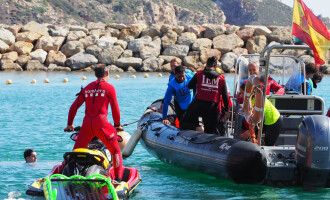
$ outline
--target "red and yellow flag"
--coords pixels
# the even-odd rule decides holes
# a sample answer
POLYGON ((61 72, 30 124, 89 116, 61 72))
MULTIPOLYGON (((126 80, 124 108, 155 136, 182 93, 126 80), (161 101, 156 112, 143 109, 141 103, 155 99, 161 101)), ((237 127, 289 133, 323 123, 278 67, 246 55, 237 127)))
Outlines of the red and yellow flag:
POLYGON ((293 25, 292 34, 304 42, 312 49, 314 53, 315 65, 318 66, 325 64, 326 55, 330 47, 330 35, 329 31, 322 21, 311 12, 302 0, 295 0, 294 6, 293 19, 293 25))

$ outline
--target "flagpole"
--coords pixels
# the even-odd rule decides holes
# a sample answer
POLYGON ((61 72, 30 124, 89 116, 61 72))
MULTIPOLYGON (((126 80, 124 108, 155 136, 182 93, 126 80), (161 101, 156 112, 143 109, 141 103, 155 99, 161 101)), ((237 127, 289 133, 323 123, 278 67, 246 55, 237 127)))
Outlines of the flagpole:
POLYGON ((293 30, 293 23, 294 13, 294 9, 295 1, 297 0, 293 0, 293 8, 292 6, 293 10, 292 14, 293 12, 292 17, 291 29, 291 33, 293 38, 293 44, 295 44, 295 39, 296 37, 292 34, 293 30))

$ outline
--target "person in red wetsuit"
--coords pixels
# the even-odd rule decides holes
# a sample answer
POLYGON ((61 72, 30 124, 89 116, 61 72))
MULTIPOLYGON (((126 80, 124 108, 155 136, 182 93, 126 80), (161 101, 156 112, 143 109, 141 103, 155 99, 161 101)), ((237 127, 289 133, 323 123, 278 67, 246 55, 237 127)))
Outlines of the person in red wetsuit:
POLYGON ((216 128, 219 116, 219 103, 221 106, 221 96, 223 103, 226 117, 229 117, 228 107, 229 102, 228 98, 227 87, 224 76, 220 74, 216 71, 217 61, 216 57, 213 56, 207 60, 207 65, 203 71, 198 71, 191 80, 188 85, 188 89, 195 89, 197 86, 197 91, 196 95, 194 99, 191 103, 182 117, 180 123, 180 129, 188 129, 195 130, 199 126, 198 121, 198 117, 201 116, 203 120, 204 124, 204 129, 206 133, 211 133, 216 134, 217 132, 216 128))
POLYGON ((330 117, 330 107, 326 115, 326 116, 330 117))
POLYGON ((105 65, 99 65, 95 67, 95 76, 99 79, 89 84, 79 93, 77 98, 71 106, 69 112, 67 126, 64 131, 74 131, 73 121, 80 106, 85 102, 85 115, 82 126, 79 132, 78 137, 73 148, 73 149, 80 148, 86 148, 91 140, 95 136, 101 140, 109 150, 111 152, 115 174, 116 181, 121 181, 123 172, 122 158, 117 138, 116 130, 122 130, 120 123, 120 112, 116 95, 115 89, 112 85, 108 83, 109 71, 105 65), (110 102, 112 115, 114 122, 114 126, 108 122, 107 116, 108 114, 108 106, 110 102))
MULTIPOLYGON (((284 88, 279 84, 272 78, 269 75, 267 83, 266 95, 269 95, 271 90, 274 91, 274 94, 279 95, 283 95, 285 92, 284 88)), ((259 74, 259 66, 258 62, 251 62, 248 66, 249 75, 250 75, 254 74, 258 76, 259 74)), ((244 97, 243 97, 239 95, 237 99, 237 101, 241 104, 243 103, 244 97)), ((245 81, 242 83, 246 83, 246 79, 245 81)))

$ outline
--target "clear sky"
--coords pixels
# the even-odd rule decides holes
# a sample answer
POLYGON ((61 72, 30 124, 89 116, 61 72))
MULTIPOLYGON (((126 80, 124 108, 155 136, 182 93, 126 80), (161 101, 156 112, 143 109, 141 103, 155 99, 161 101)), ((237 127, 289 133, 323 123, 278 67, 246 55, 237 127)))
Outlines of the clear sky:
MULTIPOLYGON (((329 17, 330 19, 330 0, 303 0, 303 1, 310 10, 317 16, 321 14, 324 17, 329 17)), ((290 6, 291 7, 293 7, 294 0, 282 0, 282 2, 290 6)))

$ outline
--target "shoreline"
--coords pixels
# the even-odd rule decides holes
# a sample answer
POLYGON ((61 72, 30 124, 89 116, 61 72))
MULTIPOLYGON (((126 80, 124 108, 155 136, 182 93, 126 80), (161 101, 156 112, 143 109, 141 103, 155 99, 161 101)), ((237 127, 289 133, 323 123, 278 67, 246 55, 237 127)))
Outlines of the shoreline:
MULTIPOLYGON (((282 44, 295 44, 291 31, 291 27, 250 25, 240 26, 225 24, 211 24, 178 26, 165 24, 159 25, 132 24, 128 25, 113 23, 109 24, 90 22, 80 26, 72 25, 60 26, 48 24, 42 24, 32 21, 24 25, 0 25, 0 71, 62 71, 67 72, 81 70, 91 71, 90 67, 97 64, 104 64, 110 67, 112 72, 171 72, 170 62, 174 57, 184 66, 192 71, 201 70, 209 57, 216 56, 221 67, 225 73, 234 72, 234 66, 239 54, 259 54, 266 46, 282 44)), ((301 58, 307 63, 314 62, 313 53, 309 50, 304 51, 275 52, 279 54, 283 53, 301 58)), ((325 74, 330 73, 330 51, 328 51, 327 63, 320 69, 325 74)))

